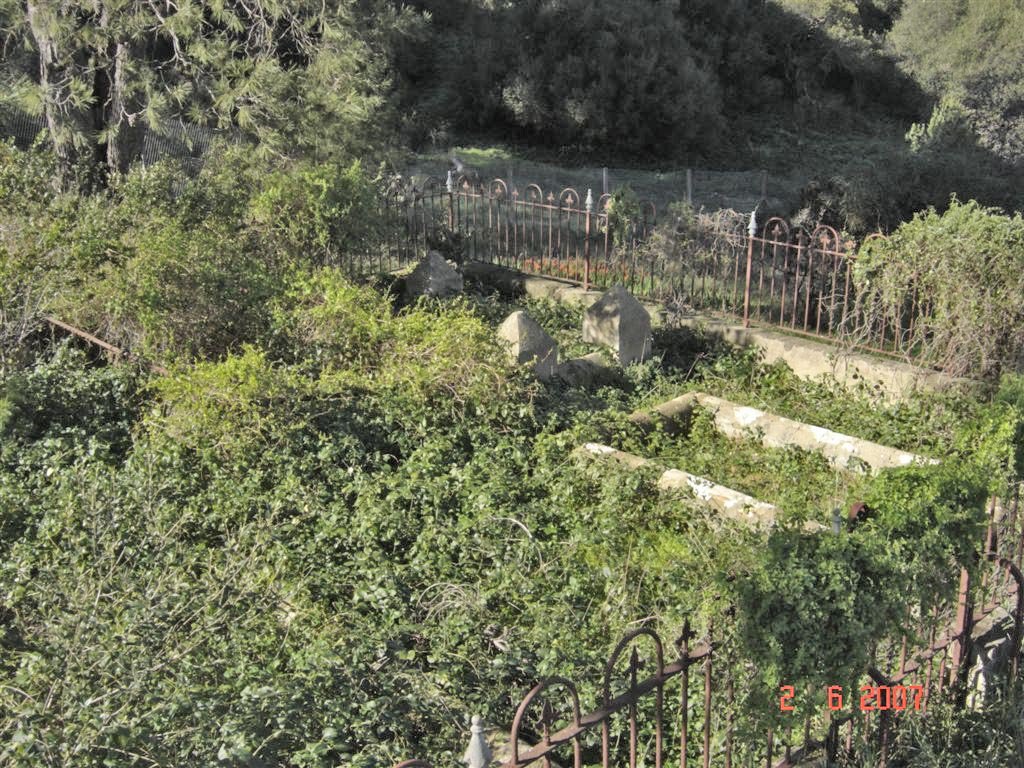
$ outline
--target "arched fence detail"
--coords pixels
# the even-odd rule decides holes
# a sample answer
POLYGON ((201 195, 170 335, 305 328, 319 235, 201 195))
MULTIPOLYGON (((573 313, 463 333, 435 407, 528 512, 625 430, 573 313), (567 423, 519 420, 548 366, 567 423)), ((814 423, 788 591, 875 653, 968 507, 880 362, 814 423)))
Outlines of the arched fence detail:
MULTIPOLYGON (((486 181, 462 174, 446 180, 430 177, 416 185, 390 189, 380 200, 385 233, 375 255, 348 258, 347 266, 355 273, 398 270, 436 249, 456 262, 475 261, 581 284, 584 288, 602 290, 620 283, 639 297, 666 301, 688 312, 719 315, 749 325, 781 328, 791 333, 840 342, 847 346, 912 359, 922 340, 917 325, 928 310, 912 285, 902 309, 894 318, 858 303, 856 272, 859 245, 830 226, 796 227, 777 217, 749 224, 747 216, 728 211, 677 218, 674 207, 660 212, 651 201, 640 201, 634 219, 626 221, 608 207, 612 196, 572 187, 546 191, 537 183, 518 187, 499 177, 486 181)), ((882 237, 876 234, 865 239, 866 246, 882 237)))
MULTIPOLYGON (((732 633, 736 622, 730 610, 708 623, 698 641, 687 619, 676 642, 666 645, 654 629, 645 625, 629 632, 614 647, 595 686, 591 687, 594 709, 584 712, 581 705, 583 687, 563 676, 540 681, 523 696, 511 722, 509 759, 493 762, 486 747, 466 751, 485 758, 469 768, 525 768, 529 766, 640 766, 694 768, 749 766, 791 768, 813 757, 824 757, 828 763, 869 750, 883 767, 889 762, 897 721, 905 710, 927 709, 941 699, 963 708, 992 693, 972 678, 971 662, 984 656, 971 647, 982 628, 1003 610, 1009 614, 1006 679, 1017 678, 1024 620, 1024 577, 1021 572, 1024 532, 1019 513, 1019 485, 1008 500, 992 499, 983 548, 979 549, 977 569, 961 572, 958 594, 950 597, 948 611, 927 616, 909 616, 901 637, 875 638, 873 660, 858 683, 878 687, 878 708, 868 712, 851 705, 862 688, 842 692, 848 702, 836 711, 794 715, 775 730, 765 727, 759 740, 738 727, 737 693, 749 692, 750 671, 734 662, 732 633), (540 710, 538 720, 527 716, 540 710), (882 707, 883 689, 888 703, 882 707)), ((431 768, 428 762, 407 760, 394 768, 431 768)), ((474 725, 474 740, 482 730, 474 725)))

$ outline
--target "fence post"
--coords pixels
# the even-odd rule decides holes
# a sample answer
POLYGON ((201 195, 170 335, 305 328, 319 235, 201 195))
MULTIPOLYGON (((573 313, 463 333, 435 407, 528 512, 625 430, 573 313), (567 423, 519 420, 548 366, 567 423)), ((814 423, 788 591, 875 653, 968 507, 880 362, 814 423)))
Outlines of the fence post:
POLYGON ((693 173, 691 168, 686 168, 686 203, 692 207, 693 203, 693 173))
POLYGON ((958 684, 963 681, 969 648, 972 619, 972 608, 970 602, 970 573, 965 567, 961 571, 955 632, 955 642, 953 648, 953 656, 950 674, 950 686, 958 686, 961 690, 956 693, 958 699, 967 692, 963 690, 963 686, 958 684))
POLYGON ((453 194, 454 190, 454 180, 452 171, 450 169, 447 174, 446 187, 448 195, 448 221, 449 229, 453 234, 455 230, 454 209, 454 198, 453 194))
POLYGON ((746 265, 743 317, 743 324, 745 328, 750 326, 749 310, 752 269, 753 243, 757 229, 756 212, 756 208, 751 213, 748 228, 748 243, 746 265))
POLYGON ((470 742, 466 752, 463 758, 463 762, 467 763, 469 768, 486 768, 491 764, 493 756, 484 736, 482 721, 480 715, 473 715, 472 720, 470 742))
POLYGON ((713 638, 714 628, 713 619, 708 624, 707 636, 708 640, 708 652, 704 664, 704 711, 703 748, 703 768, 710 768, 711 760, 711 713, 712 691, 712 659, 714 644, 713 638))
POLYGON ((602 179, 603 183, 603 194, 607 194, 609 189, 608 168, 604 166, 602 179))
POLYGON ((588 188, 585 204, 586 215, 585 220, 584 266, 584 274, 583 287, 585 291, 589 290, 590 268, 590 257, 591 245, 590 240, 593 203, 592 191, 588 188))

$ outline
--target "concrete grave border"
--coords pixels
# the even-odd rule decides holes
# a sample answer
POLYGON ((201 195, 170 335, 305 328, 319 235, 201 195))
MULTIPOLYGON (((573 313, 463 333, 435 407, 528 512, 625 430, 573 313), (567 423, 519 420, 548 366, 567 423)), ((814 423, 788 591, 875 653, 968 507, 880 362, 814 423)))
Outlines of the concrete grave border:
MULTIPOLYGON (((586 443, 576 450, 579 455, 611 459, 632 469, 648 466, 664 469, 657 483, 659 489, 664 491, 679 490, 689 490, 698 503, 728 519, 747 524, 762 529, 769 529, 776 525, 779 508, 741 492, 679 469, 665 469, 660 463, 598 443, 586 443)), ((809 520, 804 526, 805 531, 816 532, 826 530, 826 526, 809 520)))
POLYGON ((785 417, 699 392, 691 392, 655 406, 651 411, 639 411, 629 417, 633 423, 653 427, 656 420, 663 420, 670 431, 685 429, 695 409, 701 406, 713 412, 716 430, 730 439, 760 439, 763 446, 770 448, 794 447, 822 455, 834 466, 847 471, 857 470, 859 464, 866 464, 874 473, 887 468, 940 463, 937 459, 926 457, 785 417))

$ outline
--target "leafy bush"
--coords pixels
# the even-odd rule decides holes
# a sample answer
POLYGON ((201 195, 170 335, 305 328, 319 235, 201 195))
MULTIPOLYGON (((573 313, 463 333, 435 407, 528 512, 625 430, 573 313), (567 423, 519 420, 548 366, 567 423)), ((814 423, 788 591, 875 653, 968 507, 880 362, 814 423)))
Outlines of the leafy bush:
POLYGON ((977 144, 977 137, 963 121, 958 108, 947 103, 936 108, 928 122, 912 125, 906 136, 906 143, 886 145, 865 143, 857 147, 861 153, 848 161, 832 177, 811 179, 801 192, 801 206, 815 222, 825 223, 860 236, 879 231, 890 232, 919 212, 931 207, 944 211, 953 195, 961 199, 976 199, 985 204, 1012 209, 1022 204, 1018 189, 1020 173, 998 162, 977 144))
MULTIPOLYGON (((524 691, 540 676, 596 666, 616 634, 643 609, 677 626, 680 606, 699 604, 704 584, 682 578, 688 570, 711 578, 710 521, 679 516, 679 502, 662 497, 648 476, 564 460, 574 436, 541 435, 529 403, 502 396, 475 318, 466 308, 423 305, 395 318, 383 310, 376 320, 394 348, 377 359, 354 357, 342 377, 328 359, 274 362, 256 348, 154 381, 151 407, 135 426, 132 450, 111 465, 84 454, 63 455, 37 431, 26 432, 15 456, 31 447, 48 477, 0 462, 0 489, 10 515, 31 507, 34 524, 3 528, 11 548, 0 569, 9 632, 0 648, 0 671, 16 684, 0 689, 0 727, 12 765, 177 762, 289 763, 326 768, 342 760, 366 766, 424 750, 440 752, 461 740, 457 723, 439 712, 481 712, 493 723, 507 715, 507 691, 524 691), (452 418, 455 397, 473 418, 452 418), (58 744, 48 733, 58 719, 64 736, 58 744)), ((354 304, 372 316, 371 296, 332 284, 327 272, 319 286, 333 308, 354 304)), ((32 414, 46 399, 28 389, 19 408, 32 414)), ((320 318, 341 334, 351 310, 320 318)), ((53 410, 51 421, 72 424, 78 412, 53 410)), ((121 416, 97 411, 102 423, 121 416)), ((97 429, 100 442, 114 431, 97 429)))
POLYGON ((131 427, 139 412, 141 384, 137 372, 129 367, 88 366, 83 352, 65 344, 58 347, 48 359, 39 359, 31 369, 4 377, 0 400, 0 434, 5 440, 26 443, 65 438, 83 442, 92 438, 123 451, 129 447, 131 427))
POLYGON ((907 615, 928 616, 933 608, 946 608, 954 596, 960 567, 975 568, 974 556, 985 524, 986 488, 964 463, 886 470, 857 493, 870 509, 868 520, 841 534, 809 534, 789 528, 771 533, 765 558, 755 569, 739 573, 730 584, 739 608, 739 637, 747 655, 756 660, 766 685, 773 690, 781 683, 820 690, 845 681, 844 688, 857 681, 869 664, 872 643, 879 638, 898 637, 909 631, 907 615))
POLYGON ((360 254, 370 245, 377 218, 377 200, 375 191, 357 160, 347 167, 331 164, 301 163, 268 176, 250 202, 250 214, 254 229, 262 234, 268 247, 280 249, 292 259, 306 258, 318 263, 337 263, 341 256, 360 254))
POLYGON ((298 265, 360 257, 381 237, 372 184, 357 162, 348 166, 296 164, 273 168, 232 147, 213 152, 198 179, 190 179, 169 162, 116 177, 104 194, 38 193, 28 190, 46 158, 8 148, 3 160, 11 195, 24 194, 28 203, 12 209, 0 237, 0 250, 7 256, 0 264, 0 318, 3 322, 4 351, 21 342, 42 313, 50 312, 133 352, 162 360, 219 357, 243 344, 263 338, 269 327, 269 302, 287 286, 286 274, 298 265))
POLYGON ((763 561, 752 571, 738 575, 731 586, 738 608, 738 636, 745 655, 754 660, 765 688, 774 692, 780 684, 793 685, 801 692, 810 686, 819 691, 830 685, 853 683, 868 666, 872 640, 901 630, 905 600, 899 584, 900 565, 880 536, 857 533, 847 535, 807 534, 795 529, 772 533, 763 561))
POLYGON ((55 183, 57 175, 57 162, 52 154, 38 150, 24 152, 16 149, 12 138, 0 142, 0 210, 7 212, 15 212, 29 207, 43 204, 59 191, 55 183))
POLYGON ((174 219, 145 226, 123 236, 122 245, 131 255, 119 266, 106 269, 93 287, 91 306, 76 298, 65 314, 92 328, 101 328, 103 336, 140 354, 165 361, 181 356, 188 358, 222 355, 242 342, 259 336, 266 326, 264 305, 277 289, 281 276, 277 265, 265 259, 231 228, 212 221, 199 230, 188 229, 174 219))
POLYGON ((640 202, 635 192, 628 185, 617 189, 612 194, 606 206, 607 226, 612 238, 612 242, 617 246, 624 247, 630 243, 632 239, 633 228, 637 223, 641 215, 640 202))
POLYGON ((900 318, 915 305, 919 308, 912 335, 907 330, 904 347, 914 349, 921 362, 935 365, 955 376, 997 377, 1001 371, 1015 368, 1024 345, 1021 267, 1024 262, 1024 219, 1020 214, 1010 217, 972 201, 964 204, 954 199, 943 215, 930 208, 899 228, 888 240, 873 241, 859 253, 854 274, 859 304, 868 328, 900 318))

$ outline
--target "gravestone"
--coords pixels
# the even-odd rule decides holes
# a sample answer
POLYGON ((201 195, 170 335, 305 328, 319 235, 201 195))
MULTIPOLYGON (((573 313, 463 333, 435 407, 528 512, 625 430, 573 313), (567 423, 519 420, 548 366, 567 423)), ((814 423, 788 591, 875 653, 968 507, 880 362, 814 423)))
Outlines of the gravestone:
POLYGON ((442 298, 453 296, 463 292, 463 277, 438 251, 430 251, 419 263, 406 280, 406 296, 411 299, 421 296, 430 296, 442 298))
POLYGON ((585 311, 583 322, 583 338, 584 342, 600 344, 614 350, 621 365, 626 365, 646 359, 651 354, 651 322, 649 312, 622 286, 614 286, 585 311))
POLYGON ((546 380, 553 376, 557 363, 557 346, 554 340, 531 318, 524 311, 515 311, 501 325, 497 331, 499 338, 507 342, 512 359, 520 365, 534 360, 534 371, 539 379, 546 380))

